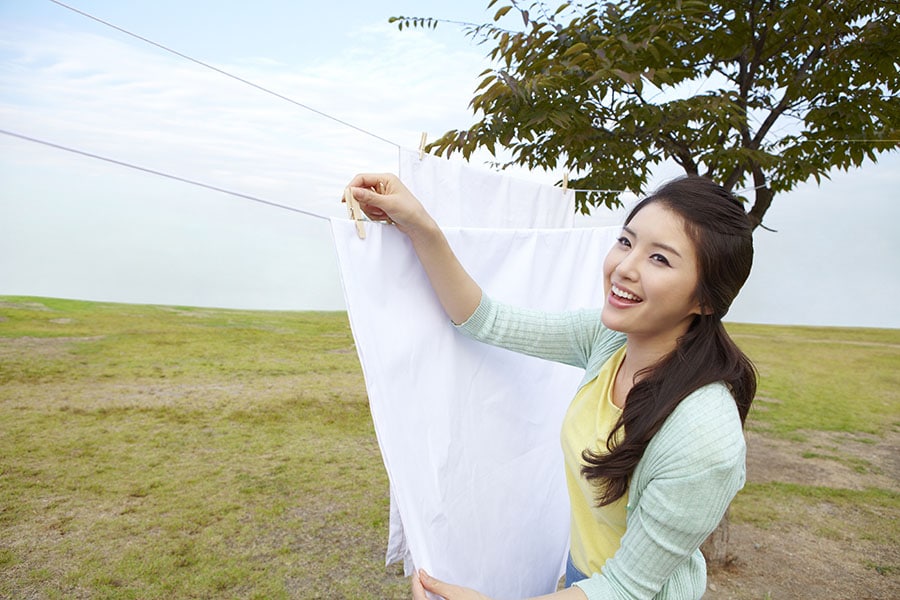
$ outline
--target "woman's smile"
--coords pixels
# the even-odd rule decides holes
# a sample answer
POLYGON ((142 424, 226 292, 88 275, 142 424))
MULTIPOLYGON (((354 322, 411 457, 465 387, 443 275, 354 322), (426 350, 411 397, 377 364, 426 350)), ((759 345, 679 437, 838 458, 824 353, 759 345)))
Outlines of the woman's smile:
POLYGON ((641 341, 649 341, 663 348, 673 349, 678 336, 683 335, 695 315, 700 313, 696 292, 699 279, 695 245, 687 234, 681 217, 661 203, 651 203, 638 212, 626 225, 604 262, 605 288, 607 292, 602 318, 606 327, 628 334, 630 344, 641 341))
POLYGON ((630 303, 638 303, 643 302, 641 298, 625 289, 619 287, 615 284, 611 284, 611 301, 618 301, 623 304, 630 303))

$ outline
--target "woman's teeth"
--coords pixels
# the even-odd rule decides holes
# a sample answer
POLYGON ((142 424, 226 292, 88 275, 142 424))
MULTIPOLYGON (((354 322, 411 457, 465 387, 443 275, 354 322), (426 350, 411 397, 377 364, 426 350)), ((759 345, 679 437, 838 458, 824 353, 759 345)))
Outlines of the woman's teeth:
POLYGON ((618 297, 632 301, 639 302, 641 301, 641 298, 623 290, 622 290, 614 285, 612 285, 611 288, 612 293, 618 297))

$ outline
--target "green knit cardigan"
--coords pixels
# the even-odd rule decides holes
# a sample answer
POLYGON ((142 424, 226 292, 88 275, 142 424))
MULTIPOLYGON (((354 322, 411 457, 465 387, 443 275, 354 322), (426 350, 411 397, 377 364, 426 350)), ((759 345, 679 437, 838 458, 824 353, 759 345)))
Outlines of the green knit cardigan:
MULTIPOLYGON (((699 388, 682 401, 651 440, 629 483, 626 530, 617 553, 608 560, 600 572, 577 584, 591 600, 633 599, 686 600, 702 598, 706 587, 706 565, 699 546, 719 523, 732 499, 744 484, 746 447, 736 403, 724 383, 716 383, 699 388)), ((472 338, 508 349, 586 369, 581 386, 595 378, 604 362, 625 342, 625 336, 602 326, 599 309, 552 313, 510 306, 483 295, 480 306, 458 329, 472 338)))

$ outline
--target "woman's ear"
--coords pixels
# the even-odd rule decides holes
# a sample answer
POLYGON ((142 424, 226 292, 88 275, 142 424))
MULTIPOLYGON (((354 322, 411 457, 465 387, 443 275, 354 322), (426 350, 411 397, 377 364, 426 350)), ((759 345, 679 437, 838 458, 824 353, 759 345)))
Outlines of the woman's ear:
POLYGON ((714 314, 714 310, 710 306, 705 306, 699 298, 696 301, 694 309, 692 312, 692 314, 707 316, 714 314))

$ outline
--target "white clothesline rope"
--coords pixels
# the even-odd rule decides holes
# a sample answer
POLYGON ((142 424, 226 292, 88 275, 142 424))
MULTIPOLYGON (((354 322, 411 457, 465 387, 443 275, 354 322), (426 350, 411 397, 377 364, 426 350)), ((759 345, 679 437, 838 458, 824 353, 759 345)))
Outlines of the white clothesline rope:
POLYGON ((39 144, 124 167, 188 184, 241 198, 273 207, 282 209, 321 219, 329 220, 329 217, 313 212, 282 204, 250 195, 175 175, 124 161, 111 158, 29 136, 6 130, 0 129, 0 133, 23 140, 39 144))

